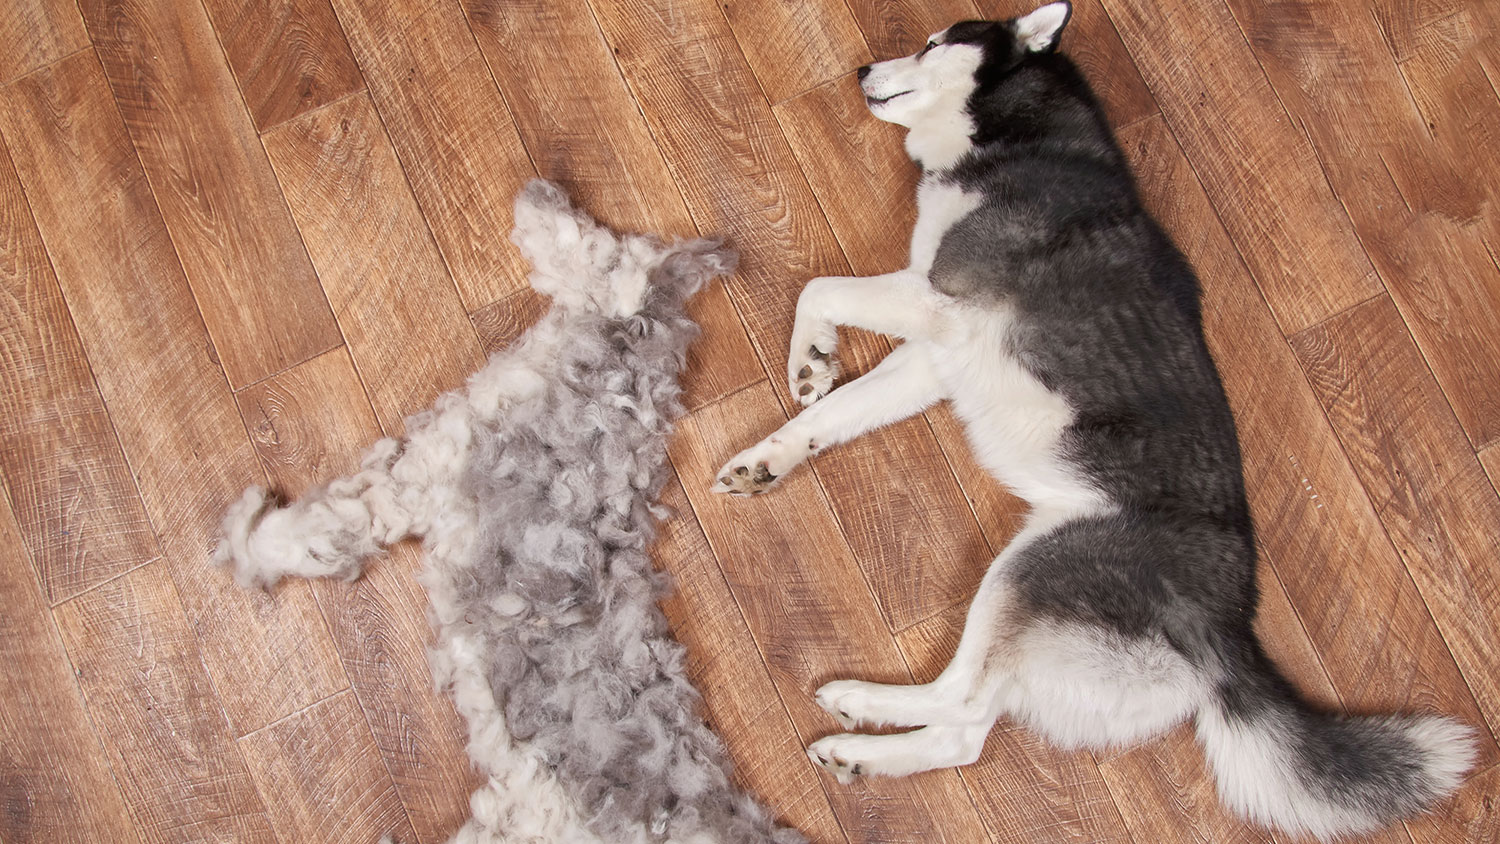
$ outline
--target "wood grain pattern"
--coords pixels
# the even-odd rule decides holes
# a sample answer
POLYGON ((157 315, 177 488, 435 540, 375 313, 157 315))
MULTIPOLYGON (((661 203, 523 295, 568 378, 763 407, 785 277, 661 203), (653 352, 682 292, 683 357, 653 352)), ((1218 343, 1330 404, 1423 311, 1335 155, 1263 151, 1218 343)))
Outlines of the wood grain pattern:
MULTIPOLYGON (((1002 718, 995 726, 977 763, 959 770, 981 810, 982 817, 998 842, 1026 842, 1048 840, 1127 842, 1131 840, 1092 756, 1086 752, 1063 752, 1052 747, 1037 734, 1008 718, 1002 718)), ((958 646, 968 608, 967 601, 897 634, 897 644, 918 683, 935 679, 951 659, 958 646)))
POLYGON ((973 0, 936 0, 932 2, 919 2, 915 0, 851 0, 848 5, 876 62, 911 54, 920 49, 932 34, 958 21, 982 17, 973 0))
MULTIPOLYGON (((813 703, 812 694, 823 682, 844 677, 910 683, 910 675, 865 586, 860 569, 834 527, 827 502, 809 474, 790 474, 773 495, 740 500, 710 493, 704 484, 683 486, 803 743, 836 731, 834 721, 813 703)), ((988 838, 959 776, 951 769, 904 779, 861 781, 850 787, 825 784, 835 812, 851 841, 890 840, 976 841, 988 838)), ((768 387, 758 386, 741 391, 688 417, 682 424, 669 452, 680 478, 709 478, 718 467, 718 458, 784 419, 768 387)))
POLYGON ((134 841, 138 838, 104 751, 86 713, 82 695, 21 539, 21 529, 4 497, 0 495, 0 607, 0 657, 7 669, 6 689, 0 696, 0 836, 8 842, 47 842, 134 841))
POLYGON ((1391 301, 1383 296, 1295 336, 1293 346, 1385 527, 1421 591, 1436 622, 1494 731, 1500 723, 1500 683, 1492 669, 1492 655, 1500 650, 1500 585, 1494 569, 1495 536, 1500 536, 1500 499, 1475 456, 1391 301))
MULTIPOLYGON (((1270 3, 1229 0, 1260 63, 1293 119, 1305 127, 1329 180, 1349 214, 1356 231, 1473 441, 1482 445, 1500 437, 1500 271, 1481 238, 1483 227, 1469 224, 1485 205, 1484 168, 1473 158, 1490 152, 1441 155, 1365 3, 1353 0, 1329 3, 1286 0, 1270 3)), ((1470 132, 1466 119, 1454 127, 1449 119, 1475 109, 1471 103, 1489 102, 1488 116, 1500 119, 1500 103, 1476 61, 1469 62, 1475 72, 1469 85, 1453 80, 1462 97, 1441 116, 1448 139, 1466 145, 1470 132), (1457 138, 1448 133, 1462 126, 1457 138)), ((1500 141, 1500 131, 1478 119, 1476 141, 1500 141)), ((1421 71, 1412 76, 1415 91, 1444 86, 1421 71)))
POLYGON ((1493 767, 1472 778, 1453 803, 1441 813, 1411 821, 1408 825, 1413 840, 1418 844, 1459 844, 1500 840, 1500 807, 1492 797, 1500 787, 1500 767, 1493 767))
POLYGON ((8 45, 0 54, 0 83, 4 83, 87 46, 89 42, 75 3, 64 0, 12 0, 0 5, 0 42, 8 45))
POLYGON ((1311 146, 1287 116, 1223 3, 1180 0, 1151 5, 1118 0, 1102 1, 1216 209, 1284 331, 1297 331, 1382 291, 1344 211, 1327 185, 1311 146))
POLYGON ((346 690, 239 739, 237 743, 266 806, 268 816, 282 840, 316 841, 331 844, 364 844, 387 834, 398 840, 410 839, 413 834, 390 778, 371 739, 369 729, 352 692, 346 690))
POLYGON ((1236 817, 1219 801, 1211 771, 1189 725, 1183 725, 1164 736, 1100 763, 1100 771, 1132 837, 1138 841, 1199 841, 1219 844, 1269 844, 1275 840, 1267 831, 1250 825, 1236 817))
MULTIPOLYGON (((479 781, 465 754, 466 732, 449 699, 434 689, 424 649, 431 637, 426 619, 427 597, 414 578, 422 560, 415 543, 401 543, 383 559, 370 562, 361 578, 351 583, 328 580, 313 581, 313 588, 375 742, 378 756, 388 770, 420 842, 444 842, 468 817, 468 797, 479 781)), ((237 394, 240 411, 274 488, 294 498, 313 485, 356 471, 362 451, 382 434, 348 353, 339 348, 237 394)))
POLYGON ((49 604, 58 603, 120 573, 156 558, 160 552, 59 288, 6 149, 0 143, 0 472, 49 604))
POLYGON ((120 110, 229 381, 235 388, 257 380, 338 344, 338 332, 235 85, 233 78, 202 5, 171 0, 82 0, 80 8, 120 110))
POLYGON ((205 5, 256 127, 263 132, 297 115, 363 88, 363 79, 328 0, 205 0, 205 5))
MULTIPOLYGON (((540 175, 563 185, 577 204, 616 230, 647 231, 688 238, 696 228, 646 123, 585 0, 528 0, 524 3, 468 0, 464 4, 477 40, 515 115, 516 125, 540 175), (566 53, 557 51, 557 44, 568 44, 566 53)), ((721 283, 695 296, 689 311, 705 330, 692 348, 683 381, 685 404, 693 409, 764 378, 734 306, 721 283)))
POLYGON ((802 744, 706 538, 680 482, 672 478, 659 500, 675 514, 662 524, 651 554, 657 568, 672 575, 674 590, 661 604, 674 634, 687 650, 687 674, 703 696, 705 721, 723 737, 732 758, 737 760, 736 781, 777 811, 781 821, 797 828, 814 841, 844 840, 825 790, 837 787, 809 765, 802 744))
POLYGON ((394 145, 411 188, 453 276, 467 312, 476 310, 524 287, 525 266, 508 242, 515 192, 535 174, 501 95, 490 75, 457 3, 430 4, 417 0, 376 3, 334 0, 334 7, 394 145))
MULTIPOLYGON (((1205 330, 1235 414, 1244 457, 1246 483, 1262 551, 1289 596, 1345 705, 1355 711, 1442 711, 1471 721, 1479 715, 1476 705, 1398 554, 1386 539, 1379 519, 1292 353, 1280 336, 1263 299, 1233 251, 1190 167, 1158 118, 1137 124, 1121 134, 1146 201, 1194 265, 1203 284, 1205 330)), ((1484 755, 1493 759, 1495 745, 1487 741, 1484 755)))
POLYGON ((871 62, 872 58, 848 5, 840 3, 789 3, 782 0, 727 0, 722 3, 723 13, 734 33, 745 58, 769 103, 777 103, 829 80, 847 74, 856 67, 871 62))
POLYGON ((83 52, 0 91, 0 129, 31 141, 11 153, 102 395, 199 642, 202 656, 237 729, 250 730, 342 688, 344 681, 320 615, 304 583, 289 585, 274 599, 238 587, 208 562, 223 511, 248 485, 262 480, 243 427, 144 177, 95 58, 83 52))
POLYGON ((267 134, 264 141, 357 367, 366 374, 365 383, 382 428, 393 435, 403 430, 403 417, 427 408, 440 392, 458 387, 484 361, 476 337, 440 254, 420 214, 379 118, 368 98, 358 95, 305 115, 267 134))
POLYGON ((194 634, 164 561, 133 570, 57 607, 54 613, 87 704, 137 828, 144 840, 274 840, 261 800, 234 745, 231 726, 217 699, 194 634))
POLYGON ((1480 451, 1478 455, 1493 486, 1500 490, 1500 445, 1495 445, 1480 451))

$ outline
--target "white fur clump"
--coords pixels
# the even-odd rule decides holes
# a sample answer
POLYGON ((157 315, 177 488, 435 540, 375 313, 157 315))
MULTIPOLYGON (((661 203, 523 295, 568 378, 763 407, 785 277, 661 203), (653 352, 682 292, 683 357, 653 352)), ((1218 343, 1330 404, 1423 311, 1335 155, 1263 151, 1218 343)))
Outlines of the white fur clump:
POLYGON ((763 809, 730 782, 725 751, 697 714, 698 696, 686 680, 682 647, 672 639, 656 602, 668 587, 646 557, 656 524, 650 504, 666 479, 665 438, 680 410, 677 377, 697 326, 683 314, 683 304, 704 282, 733 268, 734 255, 713 241, 662 242, 647 236, 617 236, 572 207, 557 187, 535 180, 517 199, 513 240, 533 265, 531 284, 555 302, 537 326, 428 411, 407 420, 407 437, 377 442, 355 475, 323 485, 286 507, 270 507, 264 490, 252 489, 226 514, 218 555, 242 583, 269 586, 285 575, 357 577, 364 559, 403 537, 422 536, 427 554, 423 574, 437 640, 428 654, 437 684, 450 692, 469 727, 469 754, 488 780, 471 798, 473 817, 454 839, 458 842, 801 842, 796 830, 778 829, 763 809))

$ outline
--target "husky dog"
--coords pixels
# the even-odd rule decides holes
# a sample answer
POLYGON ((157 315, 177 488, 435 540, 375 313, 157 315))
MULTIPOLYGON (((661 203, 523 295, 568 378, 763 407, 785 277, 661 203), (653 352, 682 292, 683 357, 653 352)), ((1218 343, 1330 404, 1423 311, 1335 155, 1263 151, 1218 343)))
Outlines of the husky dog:
POLYGON ((860 774, 894 776, 975 762, 997 717, 1013 716, 1064 748, 1101 748, 1139 742, 1192 717, 1226 804, 1262 825, 1323 838, 1368 831, 1429 806, 1457 788, 1475 753, 1471 730, 1441 716, 1341 717, 1308 709, 1266 656, 1254 635, 1256 552, 1232 413, 1202 334, 1198 282, 1187 261, 1141 204, 1127 166, 1096 101, 1074 64, 1055 50, 1072 8, 1056 2, 1009 22, 965 21, 938 33, 916 54, 859 68, 860 84, 875 117, 907 127, 906 149, 923 170, 908 269, 870 278, 815 278, 799 299, 788 362, 789 387, 807 408, 778 431, 730 460, 715 480, 716 491, 759 494, 812 454, 949 399, 982 466, 1032 505, 1026 525, 990 566, 973 601, 955 657, 935 682, 908 686, 839 680, 817 690, 817 701, 846 728, 881 725, 921 728, 896 735, 837 734, 811 744, 809 755, 845 784, 860 774), (906 340, 868 374, 832 392, 838 325, 856 326, 906 340))

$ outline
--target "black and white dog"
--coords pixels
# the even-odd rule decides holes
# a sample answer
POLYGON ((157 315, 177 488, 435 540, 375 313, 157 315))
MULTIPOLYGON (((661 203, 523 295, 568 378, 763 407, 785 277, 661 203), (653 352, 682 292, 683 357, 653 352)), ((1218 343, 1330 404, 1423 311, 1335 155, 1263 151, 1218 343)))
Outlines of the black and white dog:
POLYGON ((1139 201, 1128 167, 1086 82, 1056 46, 1072 9, 1056 2, 1015 20, 960 22, 935 35, 919 53, 859 69, 862 87, 874 116, 909 128, 905 148, 923 169, 908 269, 876 277, 814 279, 799 300, 788 367, 791 389, 808 408, 774 434, 730 460, 714 482, 720 493, 758 494, 813 453, 950 399, 980 463, 1032 505, 1026 526, 991 564, 973 601, 956 656, 935 682, 907 687, 839 680, 819 689, 817 701, 843 724, 921 727, 896 735, 837 734, 811 744, 810 756, 845 783, 862 774, 895 776, 974 762, 999 715, 1015 717, 1064 747, 1100 748, 1138 742, 1193 717, 1225 803, 1263 825, 1324 838, 1370 830, 1427 807, 1456 789, 1475 752, 1470 729, 1442 717, 1342 717, 1309 710, 1268 659, 1253 634, 1256 553, 1233 417, 1202 334, 1198 283, 1191 267, 1139 201), (838 325, 857 326, 906 340, 870 373, 831 393, 838 325))

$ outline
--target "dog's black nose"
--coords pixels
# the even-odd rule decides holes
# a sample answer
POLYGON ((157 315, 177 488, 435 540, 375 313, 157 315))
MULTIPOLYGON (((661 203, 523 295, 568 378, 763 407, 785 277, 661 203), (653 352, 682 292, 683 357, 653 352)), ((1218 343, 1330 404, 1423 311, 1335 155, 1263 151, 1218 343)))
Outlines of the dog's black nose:
POLYGON ((871 70, 869 65, 858 67, 857 72, 857 76, 860 81, 867 77, 871 70))

